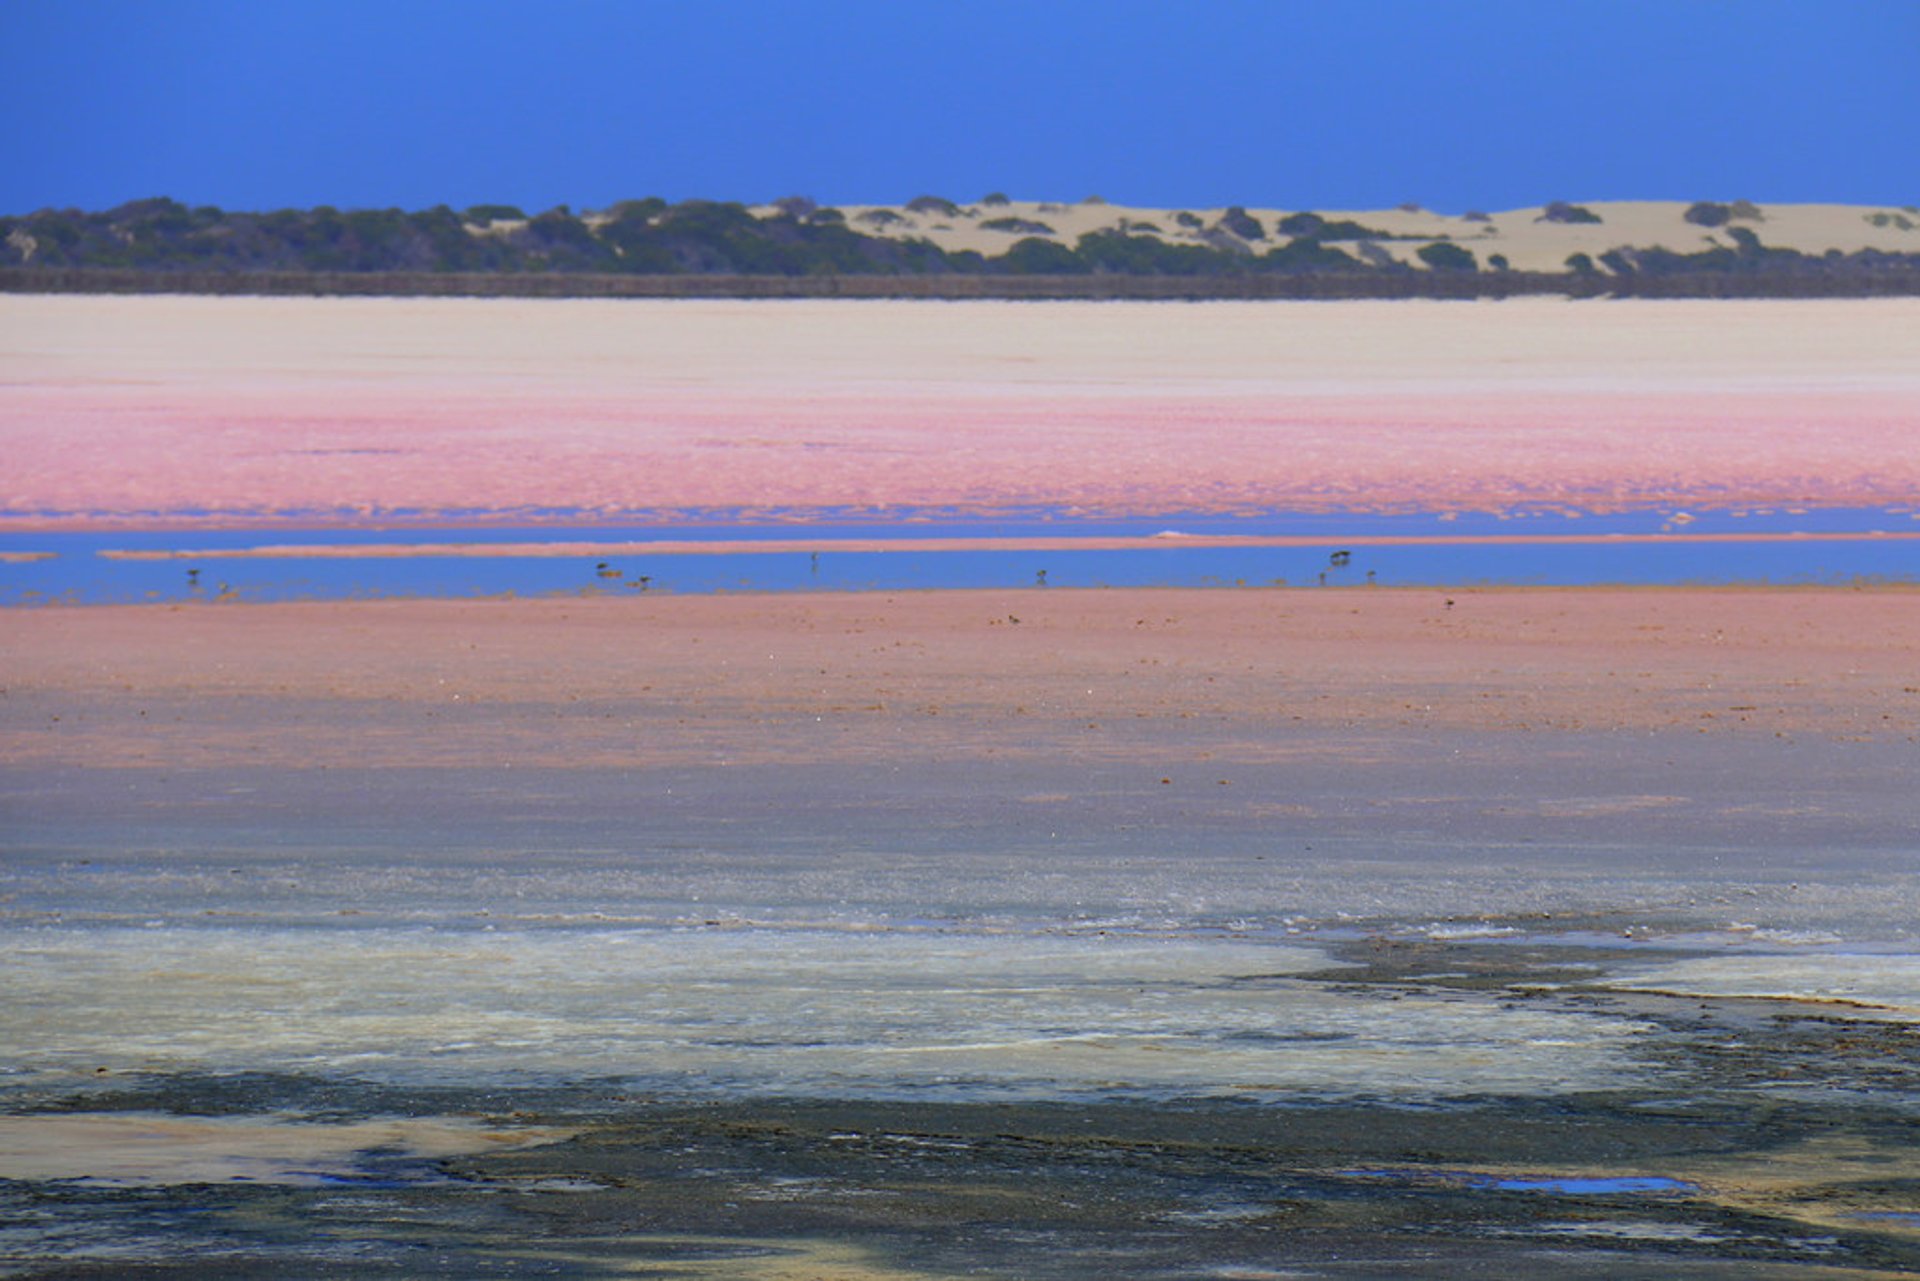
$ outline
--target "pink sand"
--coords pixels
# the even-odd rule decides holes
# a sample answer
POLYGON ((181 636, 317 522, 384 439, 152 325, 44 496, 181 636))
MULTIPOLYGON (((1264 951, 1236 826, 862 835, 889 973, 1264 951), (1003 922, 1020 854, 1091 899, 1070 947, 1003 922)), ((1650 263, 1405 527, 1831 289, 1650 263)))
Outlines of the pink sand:
POLYGON ((1031 505, 1096 513, 1331 508, 1856 504, 1920 502, 1920 299, 1856 302, 1135 304, 735 303, 12 297, 0 301, 0 443, 7 459, 0 518, 14 525, 163 523, 210 511, 222 522, 271 522, 307 511, 353 522, 400 510, 506 520, 551 507, 603 517, 694 508, 951 507, 980 512, 1031 505))

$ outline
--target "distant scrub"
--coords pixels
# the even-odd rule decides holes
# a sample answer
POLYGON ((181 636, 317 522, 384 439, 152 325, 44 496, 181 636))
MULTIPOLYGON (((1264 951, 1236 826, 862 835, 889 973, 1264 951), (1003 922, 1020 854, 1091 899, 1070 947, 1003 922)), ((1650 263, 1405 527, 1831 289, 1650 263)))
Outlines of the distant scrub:
POLYGON ((1264 240, 1267 233, 1262 223, 1240 206, 1232 206, 1225 210, 1219 221, 1221 227, 1244 240, 1264 240))
MULTIPOLYGON (((1647 294, 1913 293, 1920 254, 1872 250, 1814 255, 1764 245, 1750 225, 1760 214, 1731 203, 1708 214, 1728 242, 1691 253, 1622 247, 1567 258, 1568 274, 1513 272, 1504 255, 1489 255, 1484 272, 1464 244, 1425 236, 1412 252, 1427 272, 1394 260, 1377 230, 1304 211, 1278 220, 1279 242, 1252 243, 1245 231, 1275 232, 1242 209, 1229 209, 1213 229, 1183 210, 1174 220, 1201 237, 1163 240, 1151 224, 1130 223, 1059 243, 1047 223, 1011 217, 989 219, 979 225, 1018 237, 1001 255, 943 250, 923 238, 870 235, 804 197, 787 197, 764 217, 739 203, 649 198, 619 202, 585 219, 562 205, 530 217, 508 205, 426 209, 225 211, 161 198, 136 201, 102 212, 50 209, 0 219, 0 265, 16 282, 32 272, 45 288, 86 288, 86 280, 192 281, 203 292, 243 291, 209 282, 305 278, 428 279, 659 277, 753 279, 900 276, 1146 277, 1213 281, 1224 293, 1261 296, 1258 277, 1334 277, 1315 297, 1474 291, 1477 276, 1491 293, 1538 291, 1557 278, 1572 292, 1622 290, 1647 294), (1427 283, 1386 283, 1403 277, 1419 277, 1427 283)), ((1901 210, 1866 213, 1873 226, 1914 229, 1920 222, 1901 210)), ((878 208, 857 215, 866 228, 898 226, 900 213, 878 208)))
POLYGON ((1034 237, 1016 241, 998 261, 998 269, 1009 273, 1038 275, 1069 274, 1081 274, 1090 270, 1089 263, 1072 249, 1053 240, 1034 237))
POLYGON ((1269 270, 1291 273, 1301 273, 1326 270, 1357 270, 1361 265, 1356 259, 1340 250, 1329 247, 1318 238, 1304 237, 1294 239, 1282 246, 1270 250, 1259 260, 1269 270))
POLYGON ((1308 211, 1293 214, 1281 219, 1276 229, 1285 235, 1322 241, 1389 239, 1389 234, 1377 229, 1369 228, 1350 220, 1329 220, 1316 213, 1308 211))
POLYGON ((1741 200, 1729 204, 1705 201, 1695 202, 1683 213, 1683 219, 1689 223, 1709 228, 1721 226, 1735 220, 1764 221, 1764 213, 1750 201, 1741 200))
POLYGON ((1660 248, 1619 247, 1601 256, 1600 262, 1614 275, 1641 280, 1656 280, 1677 277, 1745 276, 1781 279, 1833 277, 1865 280, 1891 273, 1910 271, 1920 264, 1920 254, 1905 254, 1869 249, 1846 253, 1833 249, 1822 255, 1809 255, 1787 248, 1764 245, 1752 228, 1728 225, 1725 232, 1733 246, 1715 246, 1690 254, 1660 248))
POLYGON ((1471 251, 1449 241, 1440 241, 1423 246, 1415 251, 1417 257, 1431 269, 1450 271, 1473 271, 1478 269, 1477 259, 1471 251))
POLYGON ((981 229, 995 231, 1028 235, 1054 235, 1054 228, 1044 222, 1009 216, 984 220, 978 224, 981 229))
POLYGON ((605 211, 608 216, 615 219, 644 221, 654 218, 663 213, 670 207, 667 201, 658 197, 648 197, 640 199, 619 201, 612 205, 605 211))
POLYGON ((524 221, 528 215, 515 206, 502 204, 482 204, 468 207, 464 212, 466 220, 483 226, 502 221, 524 221))
POLYGON ((1534 220, 1564 224, 1598 224, 1604 220, 1589 208, 1562 201, 1554 201, 1545 206, 1542 213, 1534 220))
POLYGON ((961 212, 959 206, 947 199, 931 195, 921 195, 907 202, 905 208, 912 212, 924 214, 936 214, 949 217, 958 216, 961 212))

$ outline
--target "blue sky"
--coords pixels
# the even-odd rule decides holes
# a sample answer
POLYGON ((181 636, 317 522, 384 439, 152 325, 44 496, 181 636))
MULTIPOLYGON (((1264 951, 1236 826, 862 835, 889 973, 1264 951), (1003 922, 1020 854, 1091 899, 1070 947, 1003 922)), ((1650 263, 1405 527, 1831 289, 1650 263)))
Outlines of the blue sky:
POLYGON ((232 208, 515 205, 589 208, 640 195, 756 200, 803 192, 826 202, 902 201, 926 192, 969 201, 993 189, 1031 198, 1151 204, 1363 208, 1413 201, 1444 211, 1617 197, 1920 204, 1920 0, 1157 0, 1147 3, 858 0, 658 2, 651 0, 0 0, 0 213, 54 206, 97 208, 156 194, 232 208))

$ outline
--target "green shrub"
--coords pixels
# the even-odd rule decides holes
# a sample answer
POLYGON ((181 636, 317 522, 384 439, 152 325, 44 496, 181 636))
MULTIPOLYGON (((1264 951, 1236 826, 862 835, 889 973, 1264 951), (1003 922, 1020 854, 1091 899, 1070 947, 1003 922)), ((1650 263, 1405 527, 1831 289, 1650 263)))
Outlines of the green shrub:
POLYGON ((1232 206, 1225 211, 1218 222, 1220 226, 1244 240, 1265 240, 1266 230, 1259 220, 1248 213, 1242 206, 1232 206))
POLYGON ((1005 193, 996 191, 988 194, 982 198, 981 205, 995 207, 1005 206, 1011 203, 1010 199, 1005 193))
POLYGON ((1573 273, 1584 276, 1591 276, 1599 273, 1593 260, 1587 253, 1574 253, 1565 260, 1566 267, 1573 273))
POLYGON ((1010 216, 984 220, 979 225, 981 229, 1027 235, 1050 235, 1055 234, 1054 228, 1047 224, 1033 220, 1010 216))
POLYGON ((1727 204, 1705 201, 1698 201, 1689 206, 1683 215, 1683 219, 1690 224, 1711 228, 1724 225, 1732 219, 1732 208, 1727 204))
POLYGON ((1071 248, 1051 240, 1039 238, 1028 238, 1016 242, 998 261, 1000 270, 1014 274, 1042 275, 1083 274, 1088 270, 1087 264, 1071 248))
POLYGON ((1257 260, 1264 269, 1287 273, 1302 273, 1325 269, 1344 270, 1359 268, 1360 264, 1350 255, 1327 245, 1313 237, 1297 237, 1278 247, 1269 250, 1257 260))
POLYGON ((1241 270, 1246 254, 1230 255, 1203 246, 1188 244, 1169 244, 1149 235, 1131 235, 1121 230, 1109 228, 1080 236, 1076 248, 1077 257, 1091 270, 1129 275, 1171 275, 1184 276, 1217 275, 1241 270))
POLYGON ((642 222, 656 218, 667 211, 670 207, 664 199, 657 197, 648 197, 643 199, 618 201, 605 211, 612 220, 642 222))
POLYGON ((907 202, 905 208, 912 212, 923 214, 937 214, 948 217, 959 216, 961 210, 954 202, 937 196, 921 195, 907 202))
POLYGON ((1597 224, 1603 221, 1601 217, 1588 208, 1563 201, 1555 201, 1548 204, 1535 221, 1542 221, 1567 224, 1597 224))
POLYGON ((1431 269, 1442 271, 1474 271, 1478 269, 1477 259, 1471 251, 1451 242, 1441 241, 1422 246, 1415 251, 1417 257, 1431 269))
POLYGON ((1180 211, 1173 215, 1174 221, 1179 225, 1186 228, 1200 228, 1203 224, 1203 220, 1197 215, 1187 211, 1180 211))
POLYGON ((1278 221, 1277 229, 1288 236, 1325 241, 1391 239, 1388 233, 1347 220, 1330 221, 1314 212, 1298 212, 1278 221))
POLYGON ((515 206, 504 204, 478 204, 467 208, 463 214, 468 221, 484 225, 502 221, 525 221, 528 217, 522 210, 515 206))

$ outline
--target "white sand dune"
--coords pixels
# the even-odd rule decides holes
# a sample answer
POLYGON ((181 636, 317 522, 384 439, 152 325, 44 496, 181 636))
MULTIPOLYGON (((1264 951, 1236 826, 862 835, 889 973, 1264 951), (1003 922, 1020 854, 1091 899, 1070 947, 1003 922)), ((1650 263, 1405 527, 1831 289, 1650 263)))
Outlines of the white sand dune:
MULTIPOLYGON (((1813 254, 1876 249, 1893 252, 1920 252, 1920 207, 1777 203, 1757 207, 1759 218, 1741 218, 1715 228, 1686 220, 1690 201, 1576 201, 1599 222, 1559 222, 1548 219, 1543 205, 1489 212, 1480 216, 1450 215, 1412 207, 1383 210, 1310 210, 1330 220, 1349 220, 1385 234, 1376 240, 1335 242, 1346 252, 1383 255, 1419 268, 1418 248, 1448 239, 1471 249, 1482 263, 1500 254, 1514 270, 1563 271, 1570 254, 1595 256, 1617 247, 1660 248, 1689 253, 1713 246, 1733 247, 1728 227, 1748 227, 1767 245, 1813 254)), ((1013 200, 1004 204, 958 203, 958 213, 916 211, 905 206, 847 205, 838 207, 856 231, 892 239, 926 239, 948 252, 970 250, 997 257, 1024 237, 1035 236, 1068 245, 1090 232, 1122 229, 1176 244, 1222 243, 1219 232, 1225 207, 1177 209, 1117 205, 1098 200, 1059 202, 1013 200), (1049 229, 994 229, 1001 220, 1049 229)), ((1256 252, 1288 242, 1275 224, 1300 210, 1249 207, 1244 211, 1260 222, 1266 238, 1242 242, 1256 252)), ((762 217, 779 212, 769 204, 754 209, 762 217)))

